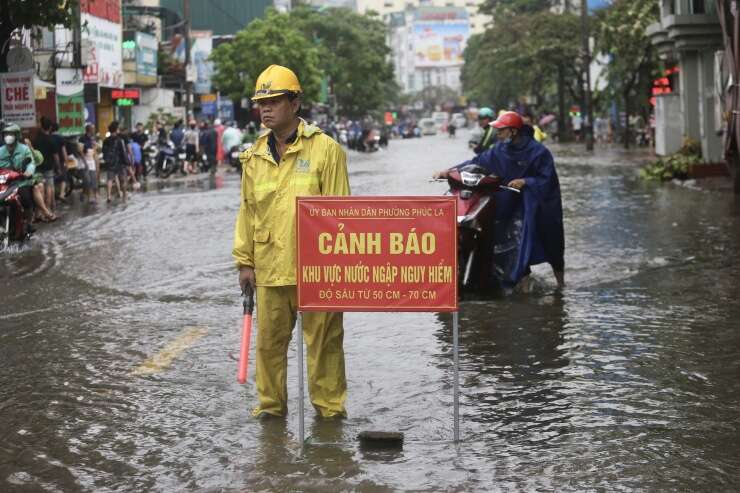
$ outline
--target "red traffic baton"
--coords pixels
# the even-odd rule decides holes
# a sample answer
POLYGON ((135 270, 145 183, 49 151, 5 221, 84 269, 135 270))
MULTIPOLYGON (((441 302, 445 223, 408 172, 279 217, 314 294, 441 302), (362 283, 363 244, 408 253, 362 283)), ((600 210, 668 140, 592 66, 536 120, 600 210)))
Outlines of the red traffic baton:
POLYGON ((237 380, 239 384, 245 384, 247 380, 248 363, 252 324, 252 318, 254 303, 253 293, 251 288, 248 284, 243 293, 243 306, 244 312, 242 330, 242 334, 237 380))

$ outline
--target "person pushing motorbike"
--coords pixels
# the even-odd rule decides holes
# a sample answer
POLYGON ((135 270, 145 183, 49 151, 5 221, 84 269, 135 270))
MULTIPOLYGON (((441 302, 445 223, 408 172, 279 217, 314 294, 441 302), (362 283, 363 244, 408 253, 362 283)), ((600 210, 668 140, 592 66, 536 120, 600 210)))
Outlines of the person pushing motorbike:
MULTIPOLYGON (((254 144, 240 156, 242 171, 241 203, 235 227, 233 256, 239 269, 239 283, 243 291, 256 288, 258 329, 256 355, 256 381, 259 403, 252 414, 259 417, 264 415, 285 416, 287 409, 287 350, 297 315, 295 204, 296 196, 342 196, 350 193, 345 153, 339 144, 299 117, 302 90, 297 76, 286 67, 271 64, 257 79, 253 101, 259 105, 261 122, 268 130, 260 136, 254 144)), ((343 313, 305 312, 303 316, 303 329, 308 351, 308 378, 311 401, 322 418, 345 417, 346 383, 343 344, 343 313)))
MULTIPOLYGON (((530 274, 530 266, 545 262, 550 264, 559 287, 564 287, 564 238, 561 195, 559 182, 552 155, 548 149, 529 135, 522 132, 524 124, 520 115, 515 112, 504 112, 490 126, 496 130, 498 143, 494 147, 455 167, 459 169, 470 164, 478 164, 491 174, 498 176, 510 187, 520 190, 522 194, 500 194, 497 198, 495 219, 499 232, 516 215, 521 214, 522 224, 519 234, 521 239, 515 264, 504 280, 505 284, 513 287, 530 274)), ((435 172, 433 178, 447 178, 449 170, 435 172)))

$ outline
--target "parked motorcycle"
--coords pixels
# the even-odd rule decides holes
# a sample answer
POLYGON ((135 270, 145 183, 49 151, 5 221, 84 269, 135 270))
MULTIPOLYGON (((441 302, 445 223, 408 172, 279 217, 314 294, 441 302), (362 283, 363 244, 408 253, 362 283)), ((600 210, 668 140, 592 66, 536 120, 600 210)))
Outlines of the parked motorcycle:
POLYGON ((18 184, 25 178, 23 174, 13 170, 7 169, 0 169, 0 248, 7 249, 11 242, 21 242, 28 238, 29 234, 27 226, 23 207, 21 203, 18 184))
POLYGON ((519 193, 519 190, 503 185, 499 177, 490 174, 483 168, 477 165, 471 164, 460 169, 450 171, 447 180, 450 188, 448 194, 455 196, 457 200, 459 293, 492 291, 499 287, 499 281, 509 267, 513 252, 518 248, 519 230, 516 226, 522 222, 512 221, 513 226, 503 231, 494 231, 496 200, 497 193, 519 193))
POLYGON ((156 141, 148 140, 144 145, 142 149, 142 153, 143 169, 144 176, 148 176, 148 174, 155 170, 157 162, 157 158, 159 151, 156 141))
POLYGON ((185 160, 185 151, 181 149, 177 149, 172 141, 170 140, 165 143, 160 142, 157 146, 156 168, 155 173, 157 177, 166 178, 178 170, 183 170, 183 164, 185 160))

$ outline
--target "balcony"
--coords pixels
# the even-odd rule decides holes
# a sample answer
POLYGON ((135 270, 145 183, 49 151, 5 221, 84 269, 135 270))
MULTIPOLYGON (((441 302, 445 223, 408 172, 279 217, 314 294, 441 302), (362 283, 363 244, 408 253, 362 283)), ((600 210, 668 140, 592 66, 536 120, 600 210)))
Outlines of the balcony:
POLYGON ((661 54, 676 51, 706 49, 723 45, 721 29, 717 16, 713 14, 693 14, 691 15, 669 15, 662 17, 661 22, 653 24, 646 29, 652 43, 661 54))

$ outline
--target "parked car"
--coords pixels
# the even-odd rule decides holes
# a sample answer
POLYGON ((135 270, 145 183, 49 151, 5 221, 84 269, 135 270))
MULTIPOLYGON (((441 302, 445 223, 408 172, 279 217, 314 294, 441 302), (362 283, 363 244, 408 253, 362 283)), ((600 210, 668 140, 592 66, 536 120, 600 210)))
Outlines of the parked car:
POLYGON ((435 121, 431 118, 424 118, 419 121, 419 127, 421 130, 422 135, 436 135, 438 127, 435 121))

